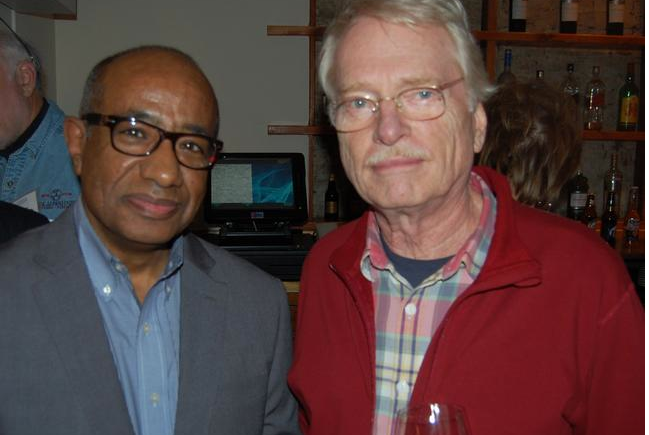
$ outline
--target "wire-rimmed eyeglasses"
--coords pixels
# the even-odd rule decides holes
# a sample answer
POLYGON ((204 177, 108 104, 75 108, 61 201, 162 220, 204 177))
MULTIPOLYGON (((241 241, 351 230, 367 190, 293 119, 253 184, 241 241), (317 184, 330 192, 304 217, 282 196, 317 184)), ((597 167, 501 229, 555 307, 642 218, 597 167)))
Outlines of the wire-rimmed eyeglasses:
POLYGON ((376 99, 366 95, 362 96, 351 96, 343 99, 338 103, 333 104, 330 109, 330 118, 333 125, 338 132, 345 133, 359 131, 371 125, 380 109, 380 103, 384 101, 393 100, 397 108, 405 118, 417 121, 432 120, 438 118, 444 114, 446 107, 443 91, 462 81, 465 78, 461 77, 441 85, 426 87, 410 88, 402 91, 394 97, 384 97, 376 99))
POLYGON ((80 118, 91 125, 108 126, 111 134, 111 145, 116 151, 130 156, 143 157, 151 155, 166 138, 172 142, 175 155, 180 164, 192 169, 206 169, 211 167, 215 162, 223 146, 223 141, 205 135, 181 132, 169 132, 149 123, 139 120, 134 117, 109 115, 94 113, 87 113, 80 118))

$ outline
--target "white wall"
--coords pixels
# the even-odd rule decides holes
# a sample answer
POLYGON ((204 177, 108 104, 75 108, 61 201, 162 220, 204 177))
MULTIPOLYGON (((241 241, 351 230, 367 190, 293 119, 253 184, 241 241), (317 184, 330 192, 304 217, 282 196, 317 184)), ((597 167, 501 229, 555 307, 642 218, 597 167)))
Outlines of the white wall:
POLYGON ((225 143, 225 151, 264 152, 302 152, 307 156, 307 138, 303 136, 267 136, 267 125, 275 123, 306 124, 308 112, 308 43, 306 38, 266 36, 266 26, 270 24, 283 25, 307 25, 309 0, 77 0, 77 20, 71 21, 59 20, 55 22, 56 82, 56 100, 67 114, 77 115, 83 84, 89 71, 99 60, 120 50, 143 44, 169 45, 185 51, 197 60, 214 86, 221 109, 221 138, 225 143))

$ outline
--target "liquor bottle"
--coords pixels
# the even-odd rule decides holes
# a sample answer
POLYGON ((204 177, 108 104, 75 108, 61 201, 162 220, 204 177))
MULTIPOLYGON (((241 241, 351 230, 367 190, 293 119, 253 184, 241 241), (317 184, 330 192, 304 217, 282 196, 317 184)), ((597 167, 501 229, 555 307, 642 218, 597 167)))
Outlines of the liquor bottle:
POLYGON ((509 32, 525 32, 526 28, 527 6, 527 0, 510 0, 509 9, 509 32))
POLYGON ((597 213, 596 209, 595 194, 589 193, 587 197, 586 207, 581 217, 581 222, 588 226, 591 229, 595 229, 597 220, 597 213))
POLYGON ((338 192, 336 186, 335 178, 334 174, 330 174, 328 185, 325 194, 325 208, 324 219, 327 221, 337 221, 339 216, 338 205, 338 192))
POLYGON ((634 64, 630 62, 627 66, 627 72, 624 85, 620 89, 619 93, 618 112, 618 120, 617 129, 621 131, 633 131, 637 129, 638 123, 638 113, 640 104, 639 97, 639 90, 634 81, 634 64))
POLYGON ((560 20, 559 33, 577 33, 577 28, 578 12, 579 2, 578 0, 561 0, 560 5, 560 20))
POLYGON ((571 96, 575 101, 577 107, 579 107, 580 101, 580 90, 579 85, 574 76, 574 64, 570 63, 566 67, 567 74, 563 81, 561 85, 561 90, 565 93, 571 96))
POLYGON ((602 217, 600 235, 611 247, 615 248, 616 239, 615 239, 617 220, 617 214, 615 210, 617 206, 617 202, 615 190, 607 192, 606 207, 602 217))
POLYGON ((587 177, 584 176, 580 169, 578 170, 575 176, 568 182, 569 188, 569 201, 567 209, 567 217, 576 220, 581 220, 586 208, 589 186, 587 177))
POLYGON ((543 86, 545 82, 544 77, 544 70, 536 70, 536 74, 535 79, 531 84, 533 88, 538 88, 543 86))
POLYGON ((584 129, 589 130, 601 130, 604 116, 605 96, 605 84, 599 77, 600 70, 598 66, 593 66, 591 79, 586 86, 584 98, 584 112, 583 116, 584 120, 584 129))
POLYGON ((638 210, 639 186, 631 186, 629 193, 628 206, 624 224, 625 243, 627 246, 639 240, 640 216, 638 210))
POLYGON ((607 19, 606 34, 611 35, 623 35, 624 31, 624 18, 625 0, 608 0, 607 15, 607 19))
POLYGON ((496 82, 500 85, 507 85, 516 82, 516 77, 511 71, 512 57, 512 53, 511 49, 505 49, 504 58, 504 69, 498 77, 496 82))
MULTIPOLYGON (((605 197, 609 191, 615 192, 616 202, 615 214, 619 216, 620 212, 619 207, 619 198, 621 198, 621 190, 622 186, 623 176, 621 172, 617 167, 617 153, 613 153, 611 156, 611 160, 609 169, 606 173, 604 179, 604 187, 603 189, 605 197)), ((606 208, 607 204, 605 201, 604 205, 604 209, 606 208)), ((608 197, 606 200, 608 201, 608 197)))

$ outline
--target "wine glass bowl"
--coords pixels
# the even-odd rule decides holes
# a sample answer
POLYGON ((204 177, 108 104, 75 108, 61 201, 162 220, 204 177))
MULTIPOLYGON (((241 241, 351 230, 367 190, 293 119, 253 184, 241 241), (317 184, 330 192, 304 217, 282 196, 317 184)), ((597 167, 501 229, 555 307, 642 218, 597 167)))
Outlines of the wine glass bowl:
POLYGON ((408 408, 401 410, 397 413, 394 435, 470 435, 465 412, 461 406, 451 404, 429 403, 429 404, 418 406, 409 406, 408 408))

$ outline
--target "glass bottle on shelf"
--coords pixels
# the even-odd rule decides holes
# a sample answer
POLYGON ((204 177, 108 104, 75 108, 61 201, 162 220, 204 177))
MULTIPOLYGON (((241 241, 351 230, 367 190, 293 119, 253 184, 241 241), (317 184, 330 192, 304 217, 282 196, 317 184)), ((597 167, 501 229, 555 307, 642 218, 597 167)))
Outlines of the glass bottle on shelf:
MULTIPOLYGON (((608 192, 615 192, 616 201, 615 204, 615 212, 619 217, 619 200, 621 197, 621 192, 623 176, 617 165, 617 153, 614 152, 611 156, 610 166, 604 177, 604 194, 607 201, 609 200, 606 196, 608 192)), ((604 202, 604 209, 606 208, 607 202, 604 202)))
POLYGON ((325 193, 325 208, 324 217, 325 221, 337 221, 339 216, 338 203, 338 192, 336 186, 335 175, 330 173, 329 179, 328 186, 325 193))
POLYGON ((624 31, 624 22, 625 4, 625 0, 608 0, 607 11, 607 19, 606 34, 611 35, 623 35, 624 31))
POLYGON ((574 76, 574 64, 568 63, 566 68, 567 72, 566 76, 561 84, 561 90, 565 93, 573 97, 577 107, 579 107, 580 101, 580 90, 579 85, 574 76))
POLYGON ((601 130, 604 116, 605 96, 605 92, 606 90, 604 82, 599 78, 600 70, 599 66, 593 66, 591 80, 586 84, 584 99, 584 112, 583 116, 584 122, 584 129, 589 130, 601 130))
POLYGON ((632 186, 629 192, 627 213, 626 214, 624 224, 624 239, 627 246, 635 242, 639 241, 640 216, 638 210, 639 188, 638 186, 632 186))
POLYGON ((584 176, 581 170, 578 170, 575 176, 568 182, 569 188, 569 200, 567 210, 567 217, 574 220, 581 220, 586 208, 589 186, 587 177, 584 176))
POLYGON ((581 217, 581 222, 588 226, 591 229, 595 229, 597 221, 597 215, 595 197, 594 193, 589 193, 587 197, 586 207, 581 217))
POLYGON ((525 32, 526 30, 527 4, 527 0, 509 0, 509 32, 525 32))
POLYGON ((618 200, 617 200, 615 191, 606 192, 606 205, 603 215, 602 213, 600 235, 611 247, 615 248, 616 240, 615 236, 616 234, 617 219, 618 215, 615 210, 616 209, 618 200))
POLYGON ((504 56, 504 66, 503 70, 496 80, 499 85, 507 85, 512 83, 516 81, 516 77, 511 71, 512 57, 512 53, 511 49, 505 49, 504 56))
POLYGON ((540 70, 536 70, 535 80, 531 83, 532 87, 542 87, 544 83, 544 70, 538 69, 540 70))
POLYGON ((560 0, 560 20, 559 33, 577 33, 577 24, 578 16, 579 0, 560 0))
POLYGON ((639 90, 634 81, 634 63, 627 63, 627 72, 624 85, 620 89, 618 103, 618 117, 617 130, 622 131, 636 131, 638 124, 638 115, 640 103, 639 96, 639 90))

